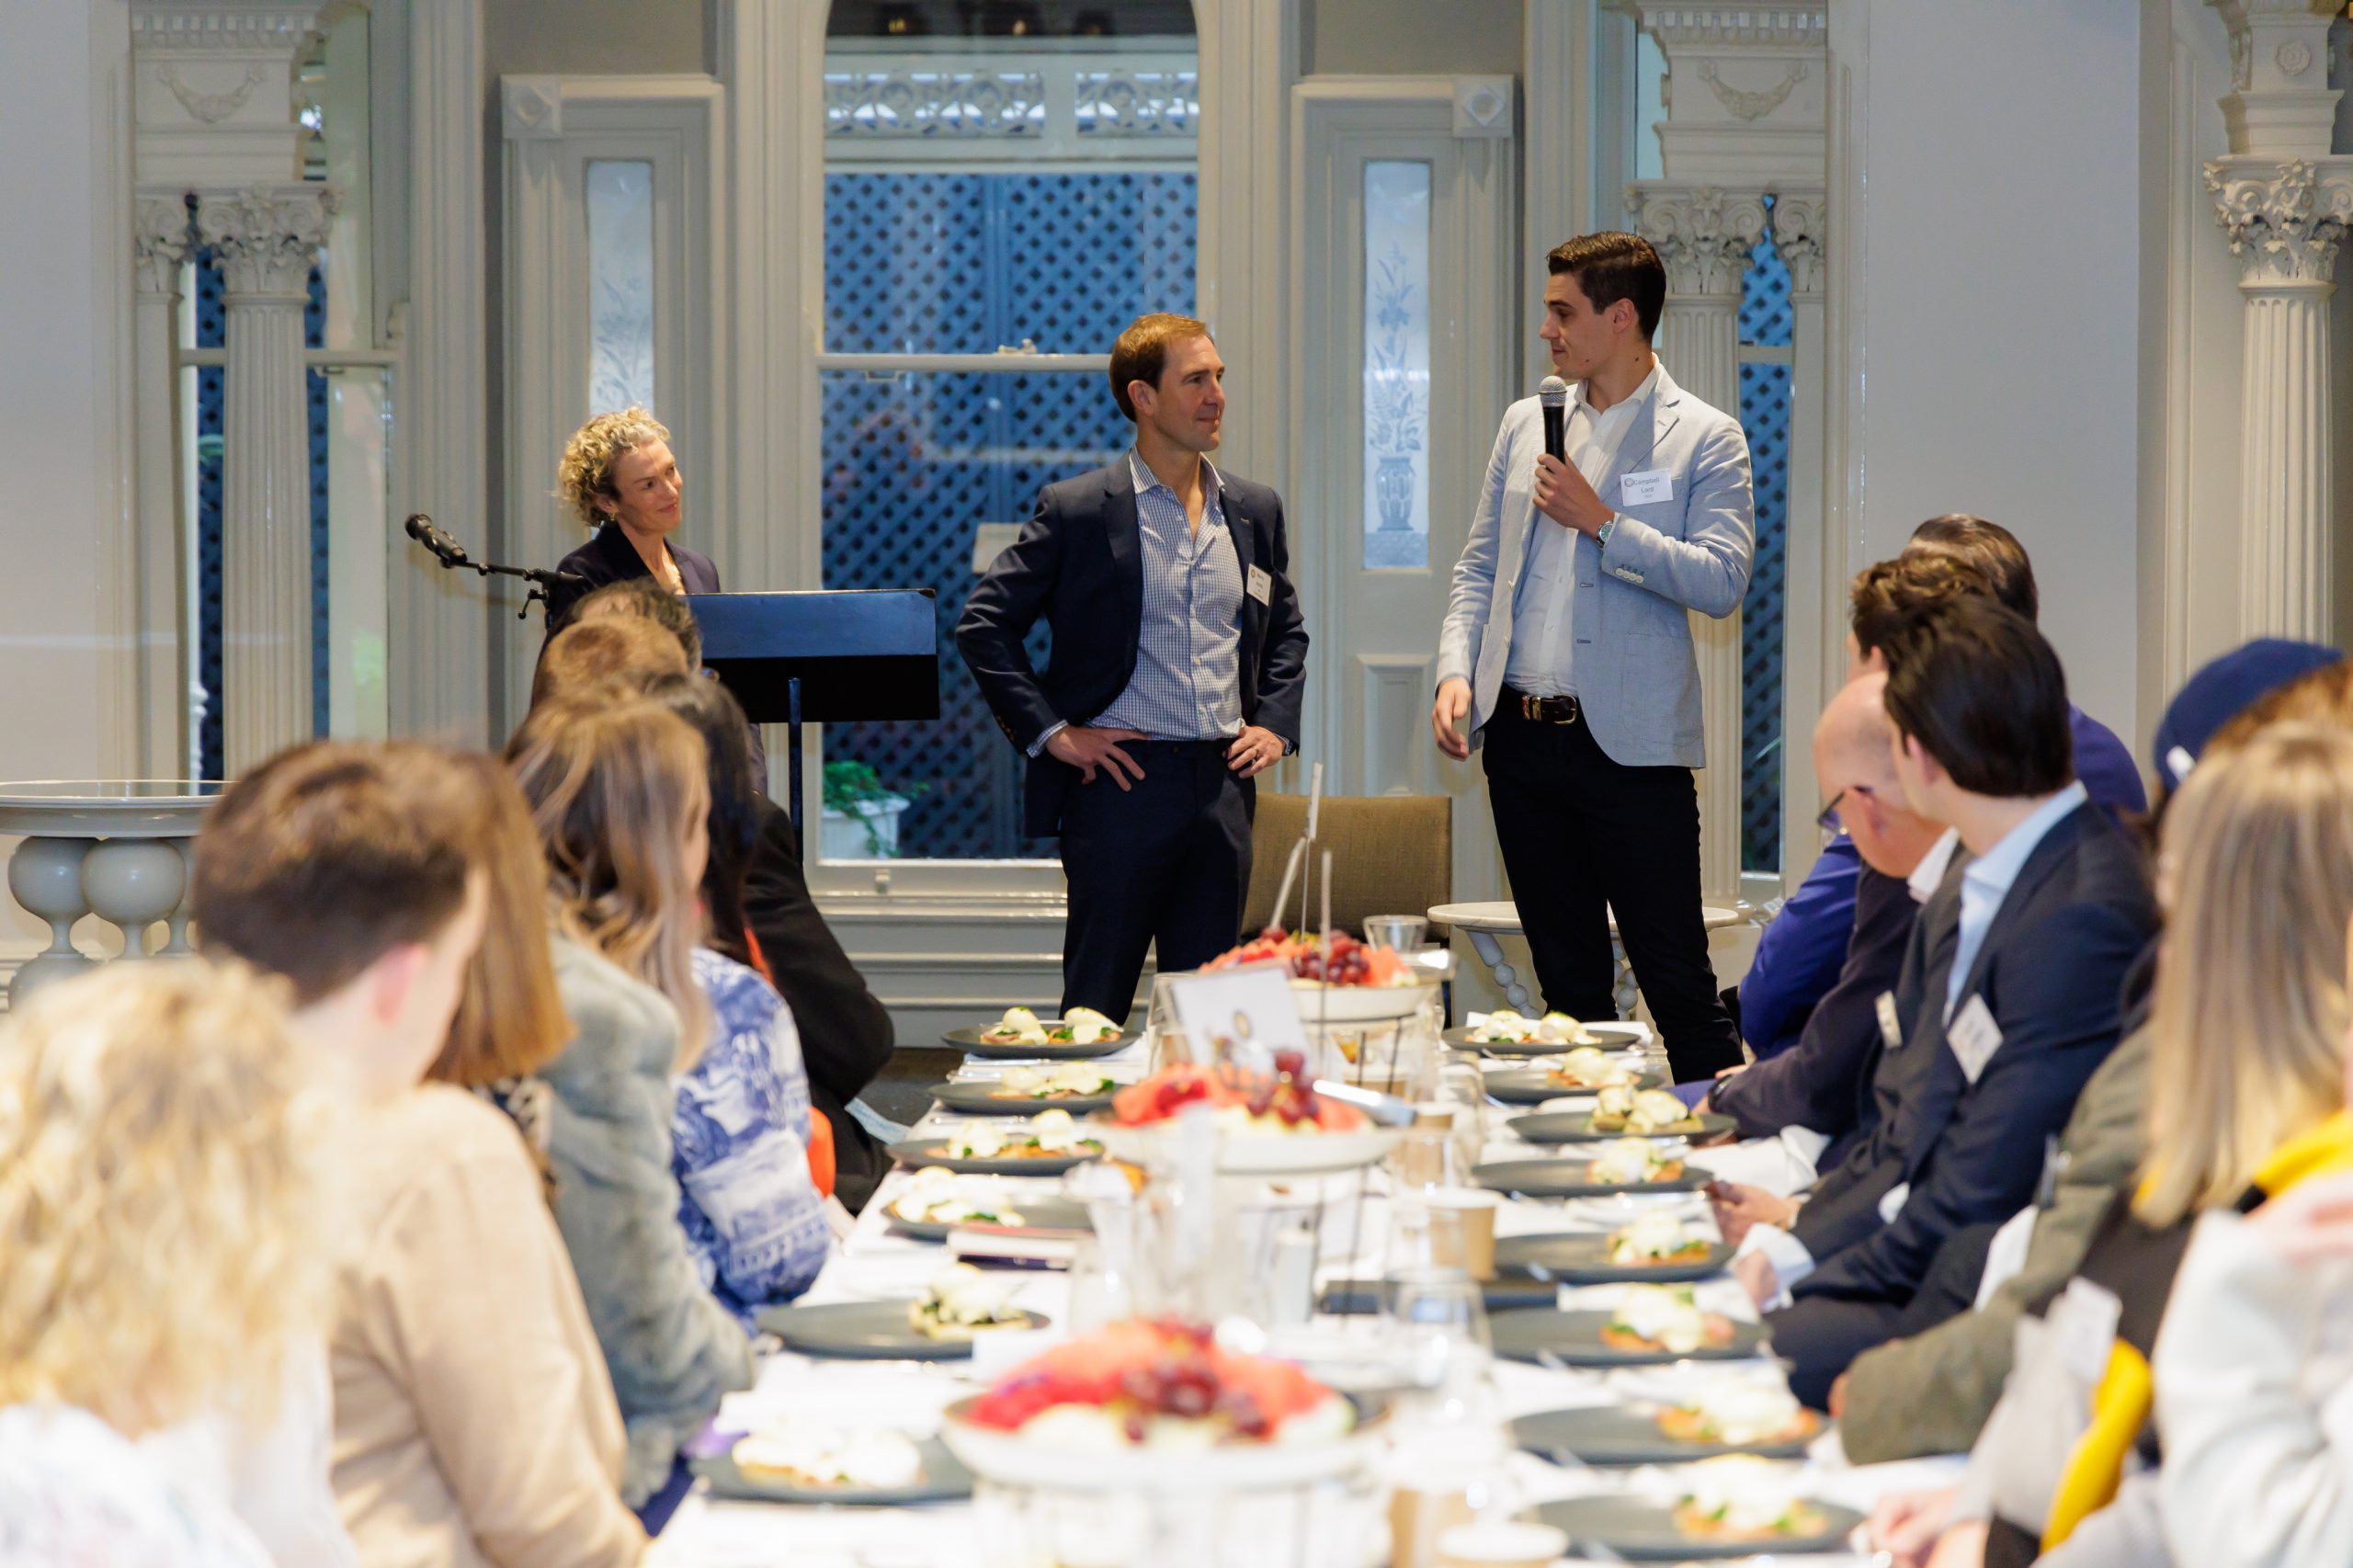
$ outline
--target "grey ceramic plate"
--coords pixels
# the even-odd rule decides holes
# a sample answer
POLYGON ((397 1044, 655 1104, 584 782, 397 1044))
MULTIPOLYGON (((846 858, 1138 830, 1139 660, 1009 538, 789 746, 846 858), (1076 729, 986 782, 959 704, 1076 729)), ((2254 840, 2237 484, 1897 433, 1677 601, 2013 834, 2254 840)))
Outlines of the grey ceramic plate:
POLYGON ((998 1096, 994 1091, 1000 1086, 993 1082, 972 1081, 942 1083, 932 1085, 928 1091, 941 1107, 957 1114, 992 1116, 1028 1116, 1049 1108, 1060 1108, 1077 1118, 1111 1107, 1115 1092, 1047 1098, 998 1096))
MULTIPOLYGON (((1620 1131, 1597 1131, 1591 1129, 1589 1112, 1548 1112, 1511 1118, 1506 1124, 1510 1131, 1527 1142, 1542 1145, 1609 1141, 1630 1135, 1620 1131)), ((1735 1124, 1731 1117, 1710 1113, 1654 1133, 1633 1136, 1708 1138, 1732 1131, 1735 1124)))
POLYGON ((1699 1190, 1708 1178, 1690 1167, 1675 1178, 1642 1183, 1596 1183, 1587 1175, 1592 1161, 1574 1157, 1560 1159, 1500 1162, 1477 1165, 1471 1175, 1475 1185, 1531 1199, 1561 1199, 1683 1193, 1699 1190))
MULTIPOLYGON (((908 1300, 767 1308, 756 1315, 757 1325, 777 1335, 789 1349, 811 1357, 853 1359, 956 1360, 971 1358, 971 1339, 936 1339, 915 1330, 908 1321, 908 1300)), ((1032 1312, 1019 1328, 1047 1327, 1051 1320, 1032 1312)))
POLYGON ((781 1480, 746 1475, 728 1454, 689 1460, 690 1471, 708 1481, 710 1494, 721 1499, 807 1506, 897 1506, 968 1498, 972 1494, 973 1478, 937 1437, 916 1442, 923 1464, 921 1476, 911 1485, 897 1488, 801 1487, 781 1480))
MULTIPOLYGON (((945 1044, 985 1059, 1017 1061, 1065 1061, 1093 1059, 1120 1051, 1141 1037, 1134 1031, 1124 1032, 1115 1039, 1087 1043, 989 1042, 979 1038, 984 1031, 975 1026, 949 1030, 943 1037, 945 1044)), ((1040 1019, 1050 1030, 1059 1019, 1040 1019)))
POLYGON ((1598 1368, 1660 1364, 1687 1359, 1736 1359, 1759 1356, 1765 1335, 1762 1324, 1734 1323, 1730 1343, 1680 1354, 1665 1350, 1625 1349, 1605 1343, 1601 1336, 1612 1315, 1606 1312, 1564 1312, 1547 1307, 1494 1312, 1489 1324, 1495 1353, 1510 1358, 1541 1365, 1598 1368))
POLYGON ((1592 1466, 1684 1463, 1728 1453, 1745 1453, 1769 1458, 1798 1459, 1826 1426, 1818 1415, 1806 1437, 1781 1443, 1742 1446, 1683 1442, 1661 1433, 1652 1408, 1598 1406, 1550 1412, 1518 1418, 1509 1423, 1516 1446, 1548 1458, 1563 1454, 1592 1466))
POLYGON ((1536 1519, 1566 1531, 1578 1549, 1598 1549, 1631 1562, 1679 1562, 1712 1558, 1747 1558, 1766 1554, 1809 1554, 1845 1551, 1847 1537, 1864 1519, 1859 1512, 1824 1503, 1811 1503, 1822 1520, 1818 1529, 1803 1536, 1778 1536, 1767 1540, 1718 1541, 1687 1535, 1676 1527, 1671 1506, 1620 1495, 1598 1495, 1552 1501, 1534 1510, 1536 1519))
POLYGON ((1734 1249, 1720 1243, 1712 1244, 1707 1256, 1685 1262, 1648 1266, 1613 1264, 1606 1257, 1607 1233, 1598 1232, 1527 1235, 1498 1239, 1495 1248, 1498 1270, 1509 1268, 1565 1284, 1581 1285, 1626 1282, 1686 1283, 1711 1278, 1728 1266, 1734 1249))
MULTIPOLYGON (((1529 1057, 1560 1053, 1573 1048, 1558 1042, 1529 1041, 1474 1041, 1467 1026, 1445 1030, 1441 1037, 1445 1044, 1453 1049, 1497 1057, 1529 1057)), ((1645 1034, 1638 1026, 1616 1024, 1592 1024, 1586 1028, 1598 1039, 1586 1043, 1613 1053, 1635 1049, 1642 1043, 1645 1034)))
MULTIPOLYGON (((1511 1275, 1483 1282, 1484 1307, 1499 1322, 1504 1315, 1518 1315, 1510 1310, 1549 1305, 1557 1300, 1558 1286, 1523 1275, 1511 1275)), ((1318 1311, 1339 1315, 1366 1314, 1381 1312, 1384 1280, 1335 1280, 1319 1292, 1318 1311)))
MULTIPOLYGON (((1023 1219, 1022 1230, 1086 1232, 1092 1229, 1085 1206, 1065 1199, 1047 1196, 1027 1200, 1017 1196, 1011 1201, 1023 1219)), ((943 1221, 906 1220, 894 1214, 890 1217, 890 1229, 895 1233, 924 1241, 944 1242, 950 1232, 962 1226, 943 1221)))
MULTIPOLYGON (((1530 1067, 1493 1070, 1483 1074, 1485 1090, 1490 1096, 1506 1104, 1534 1105, 1552 1098, 1597 1093, 1594 1089, 1565 1086, 1552 1081, 1547 1069, 1530 1067)), ((1664 1087, 1665 1080, 1665 1073, 1652 1069, 1637 1075, 1634 1086, 1640 1088, 1664 1087)))
POLYGON ((887 1151, 897 1163, 915 1167, 938 1165, 961 1174, 1007 1176, 1050 1176, 1059 1174, 1086 1161, 1101 1157, 1097 1151, 1066 1154, 1042 1155, 1027 1158, 1005 1157, 987 1159, 951 1157, 946 1154, 944 1140, 933 1138, 904 1141, 888 1146, 887 1151))

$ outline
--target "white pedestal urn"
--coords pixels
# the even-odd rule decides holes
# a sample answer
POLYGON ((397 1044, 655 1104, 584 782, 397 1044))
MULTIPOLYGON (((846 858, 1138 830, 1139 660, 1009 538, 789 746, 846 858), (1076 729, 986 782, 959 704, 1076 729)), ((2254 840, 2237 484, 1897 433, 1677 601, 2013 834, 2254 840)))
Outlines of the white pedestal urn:
POLYGON ((10 1006, 41 984, 85 971, 97 960, 73 947, 70 928, 83 915, 94 914, 118 926, 124 937, 124 958, 144 957, 146 930, 157 920, 170 921, 170 937, 159 954, 184 953, 189 844, 222 785, 198 780, 76 780, 0 783, 0 835, 24 835, 8 863, 8 890, 20 905, 51 926, 51 945, 19 967, 7 986, 10 1006))

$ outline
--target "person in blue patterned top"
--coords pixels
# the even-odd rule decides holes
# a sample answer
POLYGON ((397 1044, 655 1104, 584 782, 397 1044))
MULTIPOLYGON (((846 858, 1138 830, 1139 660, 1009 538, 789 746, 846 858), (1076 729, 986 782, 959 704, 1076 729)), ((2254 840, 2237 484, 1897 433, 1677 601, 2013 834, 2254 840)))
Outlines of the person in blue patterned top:
POLYGON ((675 1169, 682 1189, 680 1221, 711 1294, 748 1324, 756 1308, 792 1298, 807 1289, 829 1256, 830 1232, 808 1163, 811 1104, 797 1030, 782 997, 758 972, 707 947, 693 953, 694 977, 711 1004, 710 1043, 694 1067, 676 1079, 676 1105, 673 1123, 675 1169))

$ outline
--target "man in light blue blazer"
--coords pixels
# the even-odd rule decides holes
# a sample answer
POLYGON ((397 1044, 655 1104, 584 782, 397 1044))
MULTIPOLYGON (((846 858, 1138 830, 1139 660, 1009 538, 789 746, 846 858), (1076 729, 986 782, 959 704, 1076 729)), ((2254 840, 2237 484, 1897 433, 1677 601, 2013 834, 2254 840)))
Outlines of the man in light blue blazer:
POLYGON ((1705 765, 1699 678, 1687 611, 1723 618, 1738 608, 1749 579, 1754 529, 1748 448, 1736 419, 1679 389, 1652 351, 1665 295, 1665 269, 1647 241, 1607 232, 1569 240, 1550 253, 1543 339, 1557 374, 1569 383, 1563 458, 1549 454, 1539 398, 1513 403, 1502 425, 1453 582, 1439 651, 1433 728, 1441 750, 1461 759, 1481 742, 1504 861, 1547 1006, 1583 1018, 1612 1017, 1613 967, 1607 916, 1614 911, 1626 952, 1679 1080, 1740 1062, 1737 1034, 1717 994, 1701 917, 1696 768, 1705 765))

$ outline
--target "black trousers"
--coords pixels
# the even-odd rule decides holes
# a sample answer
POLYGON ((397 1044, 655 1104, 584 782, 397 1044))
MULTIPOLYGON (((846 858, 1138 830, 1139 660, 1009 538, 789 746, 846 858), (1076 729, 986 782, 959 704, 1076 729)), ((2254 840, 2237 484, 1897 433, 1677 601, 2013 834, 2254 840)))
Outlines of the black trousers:
POLYGON ((1557 724, 1526 719, 1508 692, 1485 727, 1483 756, 1504 864, 1546 1006, 1583 1019, 1616 1017, 1614 960, 1608 922, 1613 911, 1629 963, 1661 1033, 1676 1081, 1700 1080, 1743 1061, 1736 1031, 1717 993, 1701 910, 1697 793, 1691 770, 1677 767, 1628 767, 1609 758, 1583 721, 1557 724))
POLYGON ((1125 743, 1145 775, 1124 792, 1101 767, 1093 783, 1074 787, 1065 806, 1060 846, 1068 888, 1068 914, 1063 953, 1063 1008, 1086 1006, 1123 1023, 1128 1019, 1148 948, 1157 943, 1157 967, 1165 972, 1195 969, 1236 943, 1250 872, 1255 782, 1236 778, 1226 764, 1226 741, 1125 743))
POLYGON ((1787 1308, 1765 1315, 1774 1354, 1788 1361, 1790 1391, 1809 1407, 1826 1411, 1830 1388, 1859 1355, 1880 1345, 1915 1336, 1963 1312, 1972 1310, 1998 1223, 1981 1223, 1958 1229, 1938 1250, 1922 1284, 1906 1301, 1822 1296, 1801 1297, 1787 1308))

